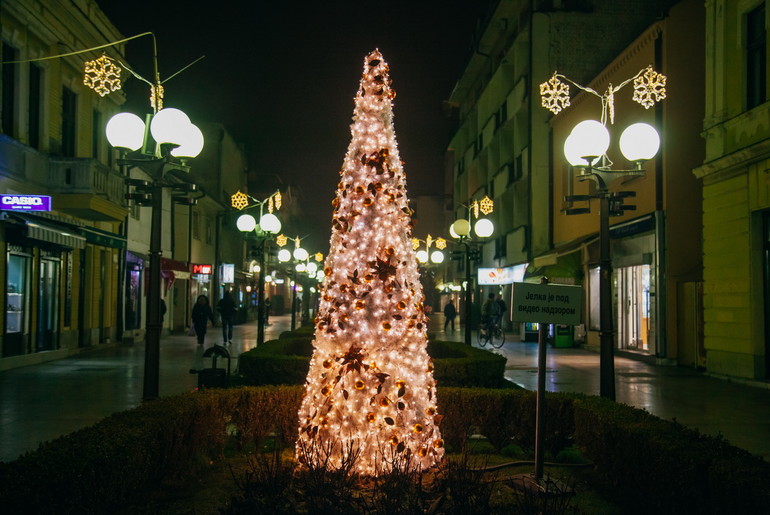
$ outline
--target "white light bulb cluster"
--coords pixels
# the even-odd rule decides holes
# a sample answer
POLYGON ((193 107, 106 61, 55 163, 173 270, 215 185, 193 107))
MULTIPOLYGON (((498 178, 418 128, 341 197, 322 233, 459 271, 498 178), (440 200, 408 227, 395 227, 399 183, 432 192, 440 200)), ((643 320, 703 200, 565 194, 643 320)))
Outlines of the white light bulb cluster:
POLYGON ((396 95, 390 87, 389 68, 377 50, 367 56, 356 102, 350 143, 342 168, 334 206, 330 251, 322 271, 324 275, 312 357, 299 417, 300 429, 296 452, 299 464, 339 468, 351 456, 355 456, 354 474, 379 475, 406 464, 426 469, 440 461, 445 451, 437 423, 437 402, 432 362, 427 353, 427 324, 416 256, 411 243, 411 214, 406 193, 405 177, 398 151, 393 123, 392 100, 396 95))

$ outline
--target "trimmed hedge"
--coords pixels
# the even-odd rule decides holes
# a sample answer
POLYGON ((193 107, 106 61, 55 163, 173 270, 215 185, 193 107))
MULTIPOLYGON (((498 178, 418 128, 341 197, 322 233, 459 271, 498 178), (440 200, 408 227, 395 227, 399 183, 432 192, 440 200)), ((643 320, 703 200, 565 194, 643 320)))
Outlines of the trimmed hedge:
MULTIPOLYGON (((308 371, 312 348, 313 334, 295 332, 285 333, 277 340, 270 340, 255 348, 238 356, 238 371, 248 385, 304 384, 308 371)), ((428 354, 434 359, 434 377, 441 386, 462 386, 500 387, 505 385, 504 375, 506 360, 503 356, 484 350, 468 346, 460 342, 430 341, 427 347, 428 354)))
MULTIPOLYGON (((101 513, 124 510, 134 500, 159 489, 165 482, 184 479, 222 456, 226 448, 248 450, 274 432, 287 446, 293 443, 297 429, 297 415, 303 388, 295 386, 209 390, 157 400, 107 418, 97 424, 48 443, 10 463, 0 463, 0 505, 5 513, 101 513)), ((597 397, 547 393, 544 444, 553 455, 568 445, 577 445, 596 466, 591 476, 594 486, 629 513, 762 513, 770 506, 770 464, 717 438, 705 436, 672 422, 664 421, 646 412, 597 397)), ((520 390, 438 388, 439 411, 445 416, 440 428, 447 444, 460 450, 470 434, 483 434, 498 448, 514 441, 525 448, 534 445, 535 392, 520 390)))

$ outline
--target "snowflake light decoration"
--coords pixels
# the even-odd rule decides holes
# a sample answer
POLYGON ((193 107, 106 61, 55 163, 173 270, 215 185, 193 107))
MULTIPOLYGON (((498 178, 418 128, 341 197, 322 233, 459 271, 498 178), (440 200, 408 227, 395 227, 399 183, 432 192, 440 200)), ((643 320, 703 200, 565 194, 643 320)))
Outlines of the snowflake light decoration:
POLYGON ((239 191, 231 196, 231 206, 239 210, 242 210, 248 206, 248 196, 244 193, 239 191))
POLYGON ((324 256, 321 252, 317 252, 314 257, 317 262, 322 262, 324 258, 324 256))
POLYGON ((570 105, 569 90, 568 85, 560 81, 555 73, 550 80, 540 84, 541 105, 549 110, 556 115, 563 109, 570 105))
POLYGON ((436 248, 441 250, 445 249, 447 245, 447 241, 443 238, 438 238, 435 240, 435 244, 436 248))
POLYGON ((647 109, 654 105, 657 102, 666 98, 666 89, 665 91, 666 80, 665 76, 654 71, 652 67, 648 66, 643 73, 638 76, 634 79, 634 89, 633 100, 639 103, 647 109))
POLYGON ((420 241, 418 238, 412 238, 412 246, 413 250, 417 250, 419 247, 421 242, 420 241))
POLYGON ((281 234, 280 235, 276 237, 276 244, 280 247, 282 247, 286 245, 288 241, 288 239, 285 235, 281 234))
POLYGON ((108 56, 103 55, 97 59, 85 62, 83 84, 92 89, 102 97, 121 88, 120 76, 122 71, 108 56))
POLYGON ((494 205, 493 200, 486 196, 479 202, 479 208, 481 212, 485 215, 489 215, 493 211, 494 205))

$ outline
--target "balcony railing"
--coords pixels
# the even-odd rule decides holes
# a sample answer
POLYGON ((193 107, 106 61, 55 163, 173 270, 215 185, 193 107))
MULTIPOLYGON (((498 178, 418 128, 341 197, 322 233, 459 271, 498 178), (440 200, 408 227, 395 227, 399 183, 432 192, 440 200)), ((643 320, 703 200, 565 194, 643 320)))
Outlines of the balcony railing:
POLYGON ((124 177, 115 171, 93 159, 79 158, 52 158, 49 162, 49 186, 53 192, 68 194, 88 194, 101 196, 118 205, 125 206, 124 193, 125 195, 124 177))

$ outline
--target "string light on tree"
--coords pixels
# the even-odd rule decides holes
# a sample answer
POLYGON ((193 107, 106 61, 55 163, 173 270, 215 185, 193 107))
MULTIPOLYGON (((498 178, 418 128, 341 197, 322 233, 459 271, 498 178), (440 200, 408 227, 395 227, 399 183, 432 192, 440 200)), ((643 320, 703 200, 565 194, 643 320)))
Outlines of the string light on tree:
POLYGON ((314 349, 299 415, 299 436, 295 453, 301 466, 339 469, 352 462, 350 473, 375 476, 403 466, 427 470, 442 459, 444 452, 441 436, 432 361, 427 353, 427 324, 416 256, 411 244, 412 212, 408 205, 405 177, 393 126, 392 100, 395 96, 388 67, 377 49, 365 58, 363 74, 356 98, 350 143, 343 164, 335 197, 329 254, 324 265, 320 305, 316 321, 314 349))

